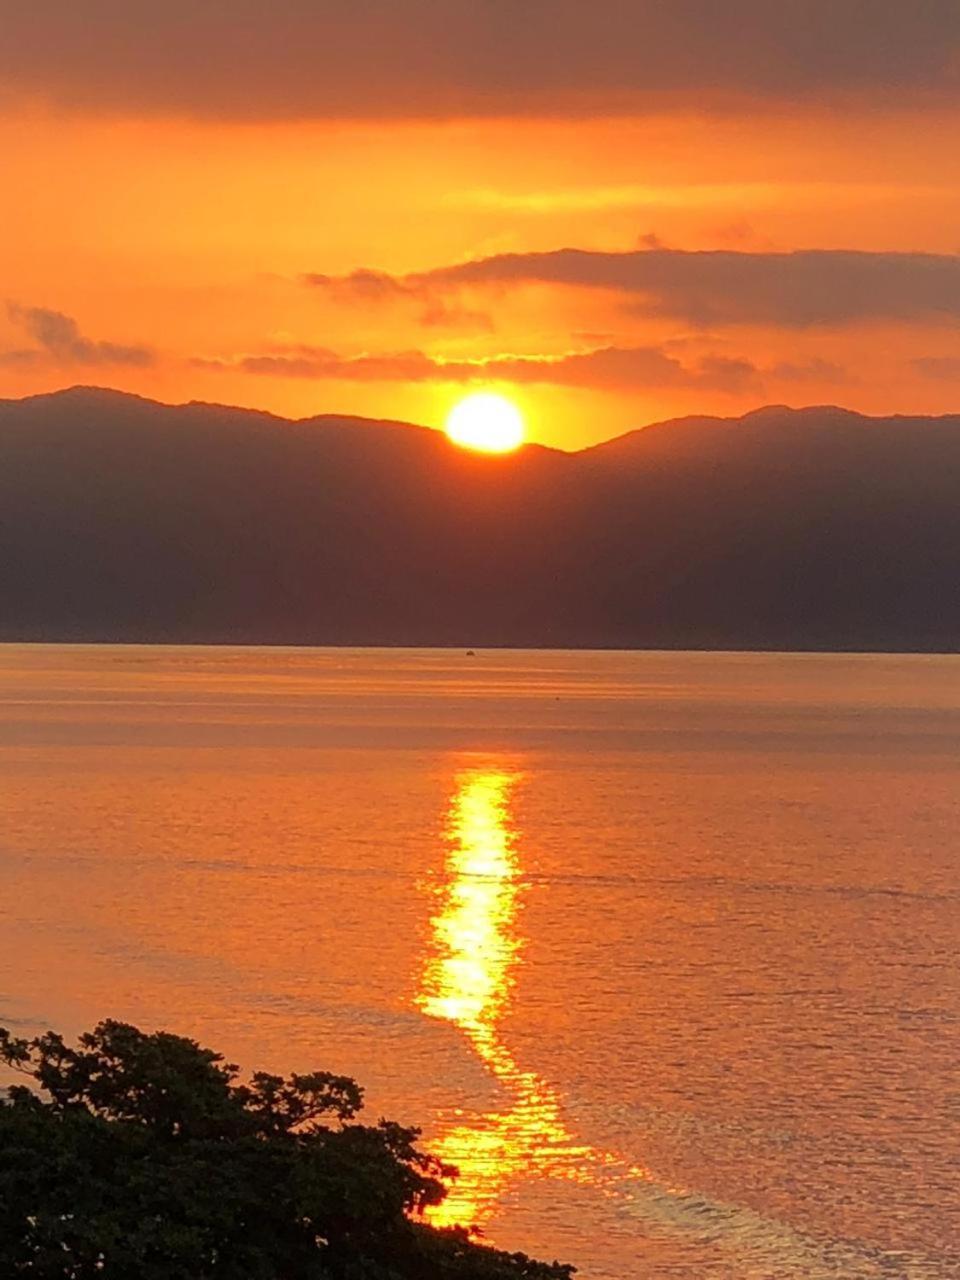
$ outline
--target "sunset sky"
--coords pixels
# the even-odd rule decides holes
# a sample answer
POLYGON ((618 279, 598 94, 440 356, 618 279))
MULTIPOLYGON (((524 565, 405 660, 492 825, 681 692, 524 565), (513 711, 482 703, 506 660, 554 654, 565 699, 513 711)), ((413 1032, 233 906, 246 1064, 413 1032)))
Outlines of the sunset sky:
POLYGON ((764 403, 840 403, 872 413, 960 411, 960 5, 954 0, 347 0, 171 0, 155 5, 119 0, 0 0, 0 146, 4 175, 0 222, 0 396, 20 396, 79 383, 111 386, 170 401, 198 399, 261 407, 295 417, 336 411, 439 425, 466 389, 500 390, 523 408, 534 440, 573 449, 658 419, 694 412, 735 414, 764 403))

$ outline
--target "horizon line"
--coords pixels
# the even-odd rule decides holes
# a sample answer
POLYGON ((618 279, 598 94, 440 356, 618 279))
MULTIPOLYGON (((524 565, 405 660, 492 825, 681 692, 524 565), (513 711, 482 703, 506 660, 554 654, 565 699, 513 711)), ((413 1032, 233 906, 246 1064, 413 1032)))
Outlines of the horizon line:
MULTIPOLYGON (((328 411, 296 417, 291 417, 255 406, 197 399, 169 401, 96 383, 75 383, 65 386, 15 397, 0 397, 0 407, 78 395, 100 395, 175 410, 206 408, 253 415, 287 425, 301 425, 329 420, 360 425, 397 427, 445 436, 444 428, 402 419, 369 417, 365 415, 328 411)), ((796 414, 819 412, 837 413, 866 422, 917 420, 933 423, 957 419, 960 425, 960 410, 936 414, 901 412, 886 414, 870 414, 835 403, 793 404, 767 402, 738 414, 688 414, 667 418, 656 418, 579 449, 568 449, 527 439, 513 453, 533 450, 575 456, 624 440, 653 428, 696 422, 736 423, 777 412, 796 414)), ((488 455, 506 457, 511 455, 488 455)))

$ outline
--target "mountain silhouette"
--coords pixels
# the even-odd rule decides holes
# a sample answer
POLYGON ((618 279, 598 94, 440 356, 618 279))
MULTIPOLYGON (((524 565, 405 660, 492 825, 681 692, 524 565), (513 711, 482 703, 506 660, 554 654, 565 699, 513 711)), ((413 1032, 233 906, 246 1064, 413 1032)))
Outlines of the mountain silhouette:
POLYGON ((265 413, 205 404, 168 406, 114 391, 76 389, 0 403, 0 640, 40 640, 901 650, 955 651, 960 627, 960 416, 868 418, 842 409, 768 407, 738 418, 695 417, 657 424, 573 455, 532 445, 502 457, 457 450, 438 432, 408 424, 331 416, 291 421, 265 413))

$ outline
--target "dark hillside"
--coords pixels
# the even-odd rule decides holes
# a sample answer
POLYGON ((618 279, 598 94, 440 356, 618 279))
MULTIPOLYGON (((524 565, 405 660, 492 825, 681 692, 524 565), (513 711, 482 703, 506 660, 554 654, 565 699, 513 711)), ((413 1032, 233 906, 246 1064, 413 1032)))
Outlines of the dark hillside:
POLYGON ((403 424, 328 417, 292 422, 266 414, 208 405, 166 406, 113 392, 79 389, 0 404, 0 638, 9 639, 820 648, 956 650, 960 636, 960 417, 867 419, 839 409, 763 409, 739 419, 689 419, 657 425, 573 456, 532 446, 508 457, 479 456, 455 449, 439 433, 403 424))

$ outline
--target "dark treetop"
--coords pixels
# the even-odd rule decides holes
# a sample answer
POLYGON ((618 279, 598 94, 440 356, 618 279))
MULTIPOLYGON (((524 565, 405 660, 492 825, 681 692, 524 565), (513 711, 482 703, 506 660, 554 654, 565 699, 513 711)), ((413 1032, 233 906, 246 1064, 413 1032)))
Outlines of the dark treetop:
POLYGON ((418 1131, 385 1121, 370 1127, 355 1122, 363 1092, 352 1079, 322 1072, 285 1078, 258 1072, 248 1084, 237 1084, 237 1068, 190 1040, 106 1020, 71 1047, 52 1032, 29 1041, 0 1028, 0 1063, 27 1076, 31 1084, 11 1087, 0 1101, 0 1275, 48 1280, 569 1280, 573 1269, 483 1247, 464 1230, 437 1230, 418 1220, 418 1214, 445 1194, 439 1178, 455 1172, 415 1147, 418 1131))

